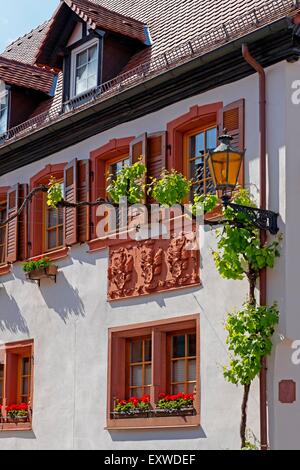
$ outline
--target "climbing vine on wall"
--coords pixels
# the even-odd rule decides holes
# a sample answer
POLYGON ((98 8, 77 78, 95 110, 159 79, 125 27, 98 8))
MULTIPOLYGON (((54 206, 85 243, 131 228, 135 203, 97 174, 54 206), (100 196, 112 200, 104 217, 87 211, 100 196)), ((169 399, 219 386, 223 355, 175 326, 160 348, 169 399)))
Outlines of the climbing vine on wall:
MULTIPOLYGON (((249 295, 241 309, 228 314, 225 326, 228 333, 227 342, 229 353, 229 365, 224 367, 224 376, 226 380, 234 384, 243 386, 244 390, 241 414, 240 436, 242 449, 250 448, 250 444, 247 440, 247 407, 250 389, 253 380, 259 375, 263 358, 271 353, 272 349, 271 339, 279 319, 279 313, 276 304, 270 307, 257 305, 255 291, 261 269, 274 267, 276 258, 280 256, 280 244, 281 238, 279 237, 261 246, 259 230, 254 227, 245 213, 235 213, 232 208, 228 207, 222 210, 224 219, 221 229, 216 230, 217 240, 217 249, 212 253, 219 273, 224 279, 241 280, 247 277, 249 284, 249 295)), ((241 189, 233 197, 233 202, 247 206, 256 207, 254 202, 247 190, 241 189)), ((206 203, 206 207, 212 210, 212 200, 210 196, 206 203)))

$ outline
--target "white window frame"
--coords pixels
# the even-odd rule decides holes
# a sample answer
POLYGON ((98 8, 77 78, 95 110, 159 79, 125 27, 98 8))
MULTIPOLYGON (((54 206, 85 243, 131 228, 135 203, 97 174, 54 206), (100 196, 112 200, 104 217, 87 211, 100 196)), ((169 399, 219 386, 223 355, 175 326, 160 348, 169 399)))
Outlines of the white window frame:
MULTIPOLYGON (((83 44, 72 51, 71 56, 71 70, 70 93, 71 99, 80 96, 89 91, 89 89, 85 90, 83 93, 77 94, 76 93, 76 63, 77 55, 96 45, 97 47, 97 82, 98 84, 99 74, 99 41, 97 38, 93 40, 83 44)), ((90 88, 91 89, 95 87, 90 88)))
POLYGON ((0 98, 6 98, 6 127, 2 132, 0 128, 0 136, 6 134, 6 133, 8 130, 9 109, 9 89, 6 87, 4 87, 4 88, 0 90, 0 98))

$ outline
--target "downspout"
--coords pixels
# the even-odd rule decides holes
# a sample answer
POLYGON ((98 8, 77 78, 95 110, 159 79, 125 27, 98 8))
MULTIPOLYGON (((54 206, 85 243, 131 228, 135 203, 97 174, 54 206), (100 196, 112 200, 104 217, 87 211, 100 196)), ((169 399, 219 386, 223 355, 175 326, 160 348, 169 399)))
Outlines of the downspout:
MULTIPOLYGON (((259 122, 260 144, 260 209, 266 209, 266 77, 264 68, 258 63, 250 53, 247 44, 242 44, 242 53, 244 58, 259 75, 259 122)), ((262 369, 260 375, 260 434, 261 450, 268 450, 268 435, 267 412, 267 360, 265 357, 262 362, 262 369)), ((267 301, 267 272, 264 268, 260 273, 260 305, 266 305, 267 301)), ((261 230, 261 244, 264 245, 266 241, 266 232, 261 230)))

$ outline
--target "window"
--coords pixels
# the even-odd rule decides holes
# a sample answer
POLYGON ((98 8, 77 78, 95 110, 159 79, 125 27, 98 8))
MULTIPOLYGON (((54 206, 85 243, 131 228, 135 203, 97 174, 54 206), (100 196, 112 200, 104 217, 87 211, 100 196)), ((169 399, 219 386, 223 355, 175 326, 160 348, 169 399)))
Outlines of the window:
POLYGON ((170 348, 171 349, 170 366, 171 372, 170 393, 177 394, 180 392, 187 393, 194 393, 196 389, 196 333, 190 333, 188 334, 178 334, 169 336, 170 348))
POLYGON ((0 136, 6 133, 7 132, 8 124, 8 115, 9 97, 9 93, 7 89, 0 89, 0 136))
POLYGON ((185 136, 185 161, 187 162, 189 178, 192 180, 192 193, 203 194, 214 193, 215 189, 212 177, 210 173, 207 158, 209 150, 214 150, 217 145, 217 130, 216 126, 211 128, 188 132, 185 136))
MULTIPOLYGON (((6 259, 6 226, 2 227, 0 227, 0 265, 5 263, 6 259)), ((7 211, 6 208, 6 202, 2 202, 4 203, 0 203, 0 223, 6 220, 7 211)))
POLYGON ((195 425, 200 425, 200 386, 199 315, 190 316, 152 322, 133 326, 114 328, 109 330, 109 341, 110 347, 108 371, 109 392, 108 421, 108 428, 120 429, 134 427, 157 427, 195 425), (115 411, 116 402, 124 400, 128 400, 132 397, 139 399, 146 395, 150 396, 151 407, 147 416, 133 418, 124 416, 120 419, 115 411), (191 408, 174 414, 170 413, 162 417, 161 412, 157 406, 160 399, 161 394, 176 395, 181 392, 187 394, 193 394, 194 402, 191 408))
POLYGON ((0 363, 0 405, 2 404, 3 400, 4 383, 4 364, 0 363))
POLYGON ((72 91, 71 89, 72 98, 82 94, 87 91, 94 88, 98 86, 98 74, 99 76, 98 65, 98 40, 88 47, 86 45, 76 49, 72 52, 72 91))
POLYGON ((118 157, 118 161, 108 161, 106 166, 107 170, 107 174, 111 175, 111 179, 116 179, 117 176, 120 171, 125 167, 130 165, 130 160, 129 156, 126 156, 122 157, 118 157))
MULTIPOLYGON (((45 197, 44 207, 45 209, 45 226, 44 224, 45 232, 45 244, 44 251, 47 252, 63 247, 64 227, 64 212, 63 208, 55 209, 47 206, 46 195, 45 197)), ((63 182, 61 185, 63 192, 63 182)))
POLYGON ((12 423, 2 419, 7 410, 3 407, 2 414, 0 411, 0 430, 12 430, 17 426, 19 430, 27 430, 31 429, 31 424, 33 389, 33 385, 32 381, 33 375, 33 340, 25 340, 17 342, 1 345, 0 350, 0 404, 10 406, 24 404, 28 405, 28 413, 22 422, 12 423))
POLYGON ((126 399, 132 396, 141 397, 146 394, 150 394, 150 389, 152 382, 152 343, 151 338, 143 338, 141 339, 132 339, 128 341, 128 347, 129 361, 127 373, 127 378, 129 378, 129 384, 126 399))
POLYGON ((28 404, 30 402, 31 390, 31 360, 30 356, 19 357, 19 402, 28 404))

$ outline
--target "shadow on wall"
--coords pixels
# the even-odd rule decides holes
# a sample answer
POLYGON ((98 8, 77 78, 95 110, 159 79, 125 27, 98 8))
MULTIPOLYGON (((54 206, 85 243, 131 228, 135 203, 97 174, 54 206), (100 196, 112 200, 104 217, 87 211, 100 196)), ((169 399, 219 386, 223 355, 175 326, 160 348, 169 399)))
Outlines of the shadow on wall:
POLYGON ((0 288, 0 302, 1 306, 0 313, 0 330, 3 331, 7 330, 13 333, 22 333, 29 334, 29 330, 25 320, 21 314, 21 312, 14 298, 8 295, 5 288, 0 288))
POLYGON ((71 286, 62 271, 58 273, 57 279, 57 283, 55 284, 50 281, 46 282, 41 285, 40 291, 49 309, 54 310, 59 315, 65 324, 70 316, 77 316, 85 317, 85 312, 84 305, 79 295, 79 291, 71 286))
POLYGON ((131 431, 127 430, 125 432, 121 431, 109 431, 112 441, 116 442, 129 441, 133 442, 146 441, 156 441, 160 439, 165 440, 173 440, 204 439, 208 438, 203 429, 200 427, 196 429, 184 429, 184 433, 179 429, 174 430, 158 429, 146 431, 140 432, 140 430, 131 431))

